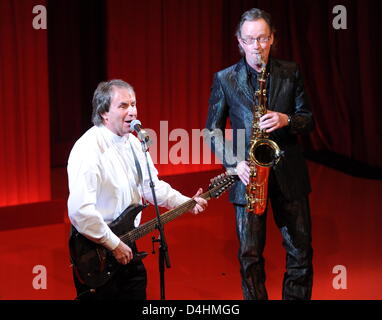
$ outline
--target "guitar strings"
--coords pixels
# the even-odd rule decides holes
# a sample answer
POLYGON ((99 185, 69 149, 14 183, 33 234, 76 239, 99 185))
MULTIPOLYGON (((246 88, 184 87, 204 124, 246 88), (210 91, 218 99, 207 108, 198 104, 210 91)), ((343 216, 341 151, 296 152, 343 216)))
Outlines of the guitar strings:
MULTIPOLYGON (((122 242, 132 242, 140 238, 154 230, 157 223, 156 218, 147 222, 141 226, 137 228, 132 230, 126 234, 121 237, 122 242)), ((195 205, 196 201, 191 199, 178 207, 167 212, 160 216, 160 221, 164 224, 173 220, 185 211, 191 209, 195 205)), ((222 185, 218 185, 201 195, 202 198, 207 198, 209 195, 211 199, 211 193, 216 191, 220 188, 222 188, 222 185)), ((233 183, 232 178, 227 181, 222 181, 227 183, 226 187, 233 183)))

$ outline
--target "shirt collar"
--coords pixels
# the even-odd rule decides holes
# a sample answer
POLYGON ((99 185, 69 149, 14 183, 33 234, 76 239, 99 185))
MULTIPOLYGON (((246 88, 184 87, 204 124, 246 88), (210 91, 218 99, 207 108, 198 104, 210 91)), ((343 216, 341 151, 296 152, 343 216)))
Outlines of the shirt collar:
POLYGON ((102 123, 99 127, 103 134, 105 138, 109 141, 113 143, 119 144, 123 144, 127 142, 129 134, 122 136, 122 137, 114 133, 104 125, 102 123))
POLYGON ((258 72, 247 63, 247 61, 245 61, 245 62, 247 69, 248 73, 253 76, 258 77, 256 76, 260 73, 258 72))

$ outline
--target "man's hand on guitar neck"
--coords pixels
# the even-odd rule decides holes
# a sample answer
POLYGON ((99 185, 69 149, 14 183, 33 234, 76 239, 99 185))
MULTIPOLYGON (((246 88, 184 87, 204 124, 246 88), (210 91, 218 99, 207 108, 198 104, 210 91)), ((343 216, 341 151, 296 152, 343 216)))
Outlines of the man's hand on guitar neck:
MULTIPOLYGON (((118 245, 112 252, 116 260, 120 263, 124 265, 128 264, 133 258, 133 253, 130 247, 126 245, 122 240, 118 245)), ((204 211, 207 206, 207 201, 201 197, 199 197, 203 192, 202 188, 199 188, 197 192, 192 198, 192 199, 196 201, 196 202, 195 206, 189 211, 195 214, 197 214, 203 211, 204 211)))
POLYGON ((192 214, 197 214, 203 211, 204 211, 208 204, 206 200, 198 196, 203 193, 203 192, 202 188, 199 188, 196 194, 192 197, 196 202, 196 204, 190 212, 194 213, 192 214))
POLYGON ((111 251, 118 262, 124 265, 128 264, 133 258, 133 253, 130 247, 127 245, 122 241, 120 241, 119 245, 113 250, 111 251))

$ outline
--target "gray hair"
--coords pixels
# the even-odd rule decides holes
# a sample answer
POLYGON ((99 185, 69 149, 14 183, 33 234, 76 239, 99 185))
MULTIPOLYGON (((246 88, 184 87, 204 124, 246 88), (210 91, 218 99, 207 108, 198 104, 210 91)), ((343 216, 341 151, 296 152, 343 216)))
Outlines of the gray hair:
POLYGON ((92 121, 94 125, 98 126, 102 124, 103 122, 102 114, 109 111, 110 106, 113 92, 113 87, 125 88, 131 90, 134 94, 134 90, 131 85, 124 81, 119 79, 114 79, 109 81, 99 83, 94 93, 92 103, 93 110, 92 113, 92 121))
MULTIPOLYGON (((254 21, 262 19, 266 20, 265 21, 268 25, 272 33, 276 33, 276 29, 273 23, 271 15, 265 11, 257 8, 252 8, 242 14, 241 19, 237 26, 235 34, 237 38, 241 38, 241 33, 242 25, 247 21, 254 21)), ((243 55, 244 53, 243 49, 242 49, 240 43, 239 45, 239 49, 241 54, 243 55)))

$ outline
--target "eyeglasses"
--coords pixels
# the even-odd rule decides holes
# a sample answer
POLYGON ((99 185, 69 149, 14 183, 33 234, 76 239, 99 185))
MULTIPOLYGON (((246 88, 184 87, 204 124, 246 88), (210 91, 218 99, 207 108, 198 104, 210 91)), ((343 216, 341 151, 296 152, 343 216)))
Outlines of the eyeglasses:
POLYGON ((271 36, 266 37, 262 36, 263 37, 253 38, 245 38, 247 39, 241 38, 241 39, 245 45, 251 45, 255 43, 255 41, 257 41, 262 44, 264 44, 268 42, 270 40, 271 36))

